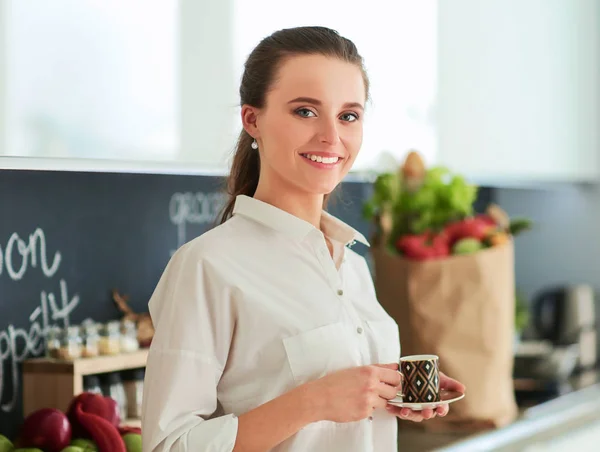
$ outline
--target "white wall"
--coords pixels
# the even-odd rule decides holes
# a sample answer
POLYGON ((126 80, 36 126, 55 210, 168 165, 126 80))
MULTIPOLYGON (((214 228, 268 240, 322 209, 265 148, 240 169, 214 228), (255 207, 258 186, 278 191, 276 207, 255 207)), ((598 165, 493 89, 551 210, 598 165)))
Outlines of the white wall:
POLYGON ((3 152, 3 150, 6 146, 6 134, 5 130, 6 124, 6 66, 5 51, 6 47, 5 43, 6 31, 5 12, 6 4, 6 0, 0 0, 0 156, 3 152))
POLYGON ((435 133, 433 119, 435 96, 435 0, 383 0, 366 5, 363 0, 308 0, 298 3, 275 0, 154 0, 128 0, 126 5, 117 0, 53 0, 52 4, 43 6, 35 0, 0 0, 11 5, 9 41, 2 46, 7 53, 4 69, 10 87, 7 93, 8 112, 1 125, 9 124, 8 146, 0 146, 0 155, 123 160, 151 159, 160 162, 176 161, 183 167, 194 165, 209 169, 225 168, 240 130, 238 88, 245 58, 259 40, 278 29, 302 25, 325 25, 336 29, 354 41, 365 58, 371 79, 373 100, 365 118, 365 136, 363 148, 355 167, 362 170, 376 163, 381 152, 386 151, 401 159, 411 147, 419 149, 430 163, 434 159, 435 133))
POLYGON ((169 159, 178 151, 177 110, 177 61, 178 29, 177 2, 130 0, 123 2, 112 0, 55 0, 51 2, 40 2, 33 0, 4 0, 7 7, 5 11, 4 81, 7 85, 5 126, 7 131, 7 144, 0 154, 41 157, 127 159, 169 159))
POLYGON ((439 160, 464 172, 480 176, 508 173, 533 178, 555 174, 593 177, 598 174, 600 149, 600 0, 439 0, 438 128, 439 160))
POLYGON ((237 92, 239 80, 234 58, 234 0, 205 1, 191 0, 180 0, 179 21, 179 92, 180 106, 179 129, 181 140, 180 160, 199 161, 208 166, 222 167, 228 163, 228 158, 239 132, 237 117, 239 113, 239 102, 237 92))

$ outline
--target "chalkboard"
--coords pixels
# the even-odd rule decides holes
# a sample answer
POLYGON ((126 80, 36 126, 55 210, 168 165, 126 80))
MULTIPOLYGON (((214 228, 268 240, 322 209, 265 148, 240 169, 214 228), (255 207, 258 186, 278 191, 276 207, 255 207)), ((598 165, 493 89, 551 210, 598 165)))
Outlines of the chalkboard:
MULTIPOLYGON (((22 419, 21 388, 21 361, 44 353, 43 333, 48 326, 78 324, 89 318, 101 322, 121 318, 120 313, 111 298, 112 288, 130 296, 130 305, 137 312, 147 311, 147 302, 171 254, 180 246, 210 228, 224 201, 224 182, 222 178, 211 176, 23 171, 5 171, 0 171, 0 433, 13 437, 22 419)), ((346 181, 332 198, 328 210, 369 237, 370 225, 362 219, 362 203, 372 192, 371 184, 346 181)), ((492 200, 493 191, 481 188, 476 210, 481 210, 492 200)), ((358 243, 352 249, 366 256, 368 249, 358 243)))
MULTIPOLYGON (((13 438, 22 419, 21 388, 21 361, 44 353, 43 332, 50 325, 78 324, 88 318, 103 322, 122 317, 111 298, 111 290, 115 288, 130 296, 131 307, 136 311, 147 311, 147 302, 172 252, 184 243, 210 228, 223 202, 223 179, 218 177, 140 174, 17 171, 0 171, 0 433, 13 438)), ((370 226, 361 219, 362 200, 370 194, 370 185, 358 182, 344 182, 341 193, 332 200, 329 210, 368 236, 370 226)), ((357 244, 355 250, 363 254, 367 250, 357 244)))

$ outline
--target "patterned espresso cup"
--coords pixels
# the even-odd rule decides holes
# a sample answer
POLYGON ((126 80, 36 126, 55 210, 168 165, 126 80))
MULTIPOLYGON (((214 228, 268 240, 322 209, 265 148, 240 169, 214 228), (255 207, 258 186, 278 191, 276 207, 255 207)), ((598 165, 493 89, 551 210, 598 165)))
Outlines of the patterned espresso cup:
POLYGON ((402 376, 402 394, 399 394, 404 402, 413 403, 419 403, 440 402, 439 373, 439 357, 435 355, 412 355, 400 358, 400 369, 402 376))

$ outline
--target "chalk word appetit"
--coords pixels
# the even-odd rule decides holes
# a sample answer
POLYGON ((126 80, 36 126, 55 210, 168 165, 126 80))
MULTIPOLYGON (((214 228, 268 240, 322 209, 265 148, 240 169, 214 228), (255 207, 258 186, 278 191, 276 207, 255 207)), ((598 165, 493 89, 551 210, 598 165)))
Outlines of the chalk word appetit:
POLYGON ((195 193, 188 192, 184 193, 176 193, 172 195, 169 206, 169 213, 171 222, 177 226, 178 248, 184 244, 187 240, 186 231, 186 224, 207 224, 213 222, 225 204, 227 197, 226 193, 218 192, 213 192, 207 193, 199 192, 195 193))
MULTIPOLYGON (((28 357, 40 355, 45 349, 45 338, 48 328, 61 322, 63 327, 69 327, 69 315, 76 308, 80 301, 79 295, 69 296, 66 280, 59 280, 60 292, 59 301, 53 292, 41 291, 39 304, 33 310, 29 316, 30 326, 23 328, 10 324, 4 329, 0 330, 0 410, 4 412, 11 412, 15 407, 20 394, 20 387, 19 364, 28 357), (5 388, 10 380, 12 392, 8 394, 5 388), (5 376, 5 369, 9 369, 5 376)), ((34 269, 37 265, 37 255, 39 250, 41 269, 44 275, 49 278, 55 275, 59 268, 61 260, 61 254, 57 251, 54 255, 52 265, 48 266, 45 236, 43 230, 39 228, 29 238, 29 242, 22 241, 16 233, 12 234, 5 249, 3 258, 8 276, 14 281, 20 281, 28 269, 30 264, 34 269), (17 270, 13 261, 15 251, 19 254, 21 259, 20 265, 17 270)), ((0 300, 1 304, 7 300, 0 300)))

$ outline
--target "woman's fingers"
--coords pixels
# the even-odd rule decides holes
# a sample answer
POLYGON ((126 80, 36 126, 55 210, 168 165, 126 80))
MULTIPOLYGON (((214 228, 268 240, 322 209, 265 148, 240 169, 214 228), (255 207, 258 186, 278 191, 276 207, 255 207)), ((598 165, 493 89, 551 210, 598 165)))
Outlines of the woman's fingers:
POLYGON ((449 411, 449 406, 448 404, 444 404, 439 406, 438 406, 435 411, 438 416, 443 417, 447 415, 449 411))
POLYGON ((385 383, 380 383, 378 392, 380 397, 384 399, 390 400, 396 398, 398 393, 398 388, 385 383))
POLYGON ((424 419, 430 419, 434 417, 435 415, 435 414, 434 410, 430 408, 427 408, 423 410, 422 409, 421 414, 424 419))
POLYGON ((427 409, 420 411, 414 411, 407 408, 402 408, 389 405, 387 408, 389 412, 397 416, 402 419, 414 422, 421 422, 424 420, 433 419, 436 415, 436 411, 431 409, 427 409))
POLYGON ((442 372, 439 372, 440 385, 440 389, 444 389, 463 393, 466 391, 466 387, 458 381, 454 379, 449 377, 442 372))
POLYGON ((375 366, 378 370, 379 380, 382 382, 394 387, 399 387, 401 383, 401 375, 398 371, 388 367, 380 366, 375 366))

